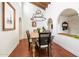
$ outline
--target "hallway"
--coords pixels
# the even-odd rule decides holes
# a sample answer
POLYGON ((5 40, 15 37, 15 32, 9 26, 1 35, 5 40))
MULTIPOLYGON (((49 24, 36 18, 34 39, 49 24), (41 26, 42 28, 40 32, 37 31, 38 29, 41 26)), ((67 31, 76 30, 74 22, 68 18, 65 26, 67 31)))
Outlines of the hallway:
MULTIPOLYGON (((44 49, 38 50, 35 46, 36 44, 36 40, 38 44, 38 39, 40 43, 40 38, 38 37, 41 37, 37 34, 42 33, 47 33, 47 32, 51 33, 50 37, 47 42, 50 43, 48 42, 53 36, 52 44, 51 42, 50 55, 51 53, 50 57, 72 57, 79 56, 79 26, 78 27, 79 23, 79 6, 78 8, 79 2, 78 3, 74 2, 75 3, 69 2, 62 3, 58 2, 0 2, 0 17, 1 15, 0 22, 0 57, 4 56, 5 57, 31 57, 36 56, 34 57, 39 57, 39 51, 41 52, 41 57, 48 57, 47 52, 47 50, 42 50, 44 49), (33 44, 31 48, 30 49, 29 51, 27 38, 31 39, 28 41, 33 44), (29 32, 29 36, 28 37, 28 33, 25 32, 29 32), (37 39, 35 40, 30 40, 32 39, 37 39), (35 54, 32 53, 35 52, 35 54), (33 49, 34 47, 34 51, 33 49)), ((46 39, 47 35, 44 35, 43 35, 43 37, 45 36, 46 39)), ((47 48, 49 45, 46 44, 47 48)), ((42 42, 43 44, 45 43, 43 42, 42 42)), ((41 41, 43 41, 42 39, 41 41)), ((44 42, 46 43, 46 41, 44 42)))

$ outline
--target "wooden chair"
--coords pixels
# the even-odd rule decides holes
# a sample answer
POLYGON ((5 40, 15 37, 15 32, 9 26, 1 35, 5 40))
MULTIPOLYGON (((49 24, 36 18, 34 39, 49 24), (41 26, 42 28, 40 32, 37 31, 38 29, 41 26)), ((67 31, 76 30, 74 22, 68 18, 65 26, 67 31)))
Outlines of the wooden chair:
POLYGON ((29 49, 30 51, 30 47, 32 42, 31 40, 29 31, 26 31, 28 41, 29 45, 29 49))
POLYGON ((39 51, 39 57, 40 55, 40 49, 44 49, 47 48, 48 52, 48 57, 49 55, 49 46, 51 38, 51 33, 39 33, 39 41, 38 39, 37 44, 39 51))

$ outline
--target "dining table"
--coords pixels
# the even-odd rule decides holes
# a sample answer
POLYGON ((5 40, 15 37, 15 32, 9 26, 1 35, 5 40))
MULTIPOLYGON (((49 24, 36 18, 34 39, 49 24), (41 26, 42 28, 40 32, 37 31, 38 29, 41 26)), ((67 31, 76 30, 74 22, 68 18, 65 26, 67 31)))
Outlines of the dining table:
POLYGON ((37 41, 39 37, 39 33, 37 32, 30 32, 30 37, 32 40, 32 54, 33 52, 32 56, 35 57, 35 46, 37 41))

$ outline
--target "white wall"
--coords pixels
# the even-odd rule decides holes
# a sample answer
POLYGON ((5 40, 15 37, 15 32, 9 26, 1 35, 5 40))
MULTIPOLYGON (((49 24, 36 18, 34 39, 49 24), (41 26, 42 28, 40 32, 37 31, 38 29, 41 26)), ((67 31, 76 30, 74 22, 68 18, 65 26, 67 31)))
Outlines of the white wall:
MULTIPOLYGON (((0 28, 0 56, 9 56, 11 52, 12 52, 19 42, 19 30, 18 25, 19 27, 19 21, 20 11, 20 7, 18 3, 10 3, 15 7, 16 11, 16 29, 12 31, 2 31, 2 29, 0 28)), ((1 6, 2 8, 2 3, 0 3, 0 16, 1 14, 0 21, 0 26, 1 28, 2 26, 2 17, 1 19, 2 15, 2 10, 1 6)))
POLYGON ((79 8, 78 7, 79 3, 75 2, 62 2, 64 3, 60 2, 55 2, 57 3, 54 2, 50 4, 46 10, 46 12, 45 17, 50 18, 52 18, 54 25, 54 29, 53 30, 54 34, 57 34, 58 32, 58 20, 59 16, 64 9, 71 8, 75 10, 79 13, 79 8))
POLYGON ((70 33, 70 34, 79 35, 79 25, 78 27, 79 23, 79 16, 73 16, 75 17, 71 17, 69 21, 70 33))
MULTIPOLYGON (((23 37, 26 31, 26 30, 33 31, 32 22, 31 17, 32 19, 33 14, 35 14, 36 10, 40 9, 44 15, 44 10, 28 2, 25 2, 23 5, 23 15, 22 28, 22 37, 23 37)), ((35 28, 39 27, 46 26, 45 23, 45 21, 40 21, 42 22, 38 21, 37 22, 37 27, 35 28)))
POLYGON ((79 26, 78 28, 79 22, 79 16, 75 16, 77 15, 69 17, 61 16, 60 17, 58 21, 58 32, 61 33, 66 33, 75 35, 79 35, 79 26), (62 29, 62 22, 64 22, 65 20, 68 24, 68 28, 69 26, 68 30, 64 31, 62 29))
MULTIPOLYGON (((61 46, 65 49, 72 53, 73 54, 77 56, 79 56, 79 45, 78 47, 79 43, 79 39, 76 39, 72 37, 62 35, 58 35, 54 37, 56 39, 54 40, 53 41, 61 46)), ((61 50, 61 52, 62 52, 62 51, 61 50)))
MULTIPOLYGON (((68 40, 68 39, 65 38, 63 40, 62 35, 61 38, 58 38, 58 36, 56 36, 58 32, 58 26, 60 25, 58 24, 58 18, 59 18, 59 16, 64 9, 71 8, 77 11, 79 15, 79 7, 78 6, 79 6, 79 3, 78 2, 63 2, 63 3, 62 2, 57 2, 55 3, 55 2, 52 3, 48 6, 48 8, 46 9, 46 14, 45 14, 45 17, 47 17, 47 18, 52 18, 53 21, 53 25, 55 25, 53 26, 53 34, 56 36, 54 40, 56 40, 57 43, 59 43, 64 48, 71 52, 70 50, 73 50, 73 54, 75 54, 75 55, 79 56, 79 54, 77 52, 79 52, 77 49, 79 49, 79 47, 78 44, 77 44, 79 41, 77 40, 74 41, 74 43, 70 43, 70 46, 67 45, 67 43, 69 43, 69 42, 73 42, 74 39, 71 38, 71 41, 68 40), (76 45, 76 48, 74 49, 75 46, 76 45), (67 40, 67 42, 64 41, 67 40), (76 51, 76 53, 74 51, 76 51), (62 39, 60 40, 60 39, 62 39), (64 43, 62 44, 62 43, 64 43), (76 48, 78 48, 76 49, 76 48), (77 42, 76 41, 77 41, 77 42), (63 46, 62 45, 63 45, 63 46), (66 48, 67 47, 67 48, 66 48), (73 48, 73 49, 72 48, 73 48)), ((77 27, 77 28, 79 28, 77 27)), ((75 21, 75 20, 74 20, 75 21)), ((74 25, 74 24, 73 24, 74 25)), ((59 36, 60 37, 60 36, 59 36)))

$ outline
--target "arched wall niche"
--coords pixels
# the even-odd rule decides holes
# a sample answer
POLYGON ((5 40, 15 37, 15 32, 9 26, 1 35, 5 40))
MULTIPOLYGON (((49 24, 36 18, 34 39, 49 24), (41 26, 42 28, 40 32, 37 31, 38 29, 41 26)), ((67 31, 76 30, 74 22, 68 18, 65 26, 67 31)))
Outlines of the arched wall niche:
POLYGON ((58 20, 58 29, 59 29, 58 33, 65 33, 70 34, 79 35, 79 25, 78 27, 79 23, 79 18, 78 13, 75 9, 69 8, 65 9, 60 13, 58 20), (66 30, 62 30, 63 26, 62 28, 62 24, 63 22, 67 22, 68 24, 68 29, 66 30))
POLYGON ((47 24, 48 26, 48 30, 51 31, 52 31, 53 27, 53 22, 52 18, 48 18, 47 24))

